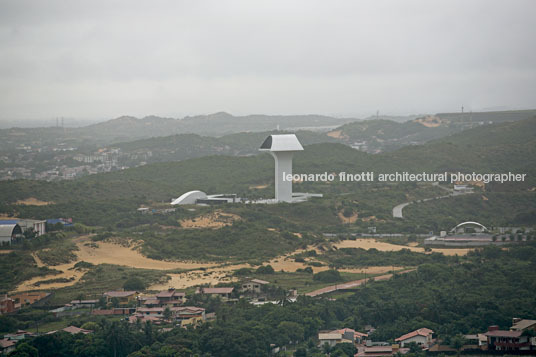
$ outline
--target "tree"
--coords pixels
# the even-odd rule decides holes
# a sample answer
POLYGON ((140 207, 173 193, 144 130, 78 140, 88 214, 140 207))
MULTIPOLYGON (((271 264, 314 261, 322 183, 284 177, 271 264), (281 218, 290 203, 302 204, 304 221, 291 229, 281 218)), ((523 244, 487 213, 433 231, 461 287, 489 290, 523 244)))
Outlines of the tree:
POLYGON ((337 270, 327 270, 314 274, 313 276, 313 280, 329 283, 332 282, 337 282, 342 280, 342 278, 340 274, 337 270))
POLYGON ((163 312, 163 316, 165 320, 170 320, 172 316, 172 313, 169 307, 170 306, 166 306, 163 312))
POLYGON ((131 278, 127 279, 123 285, 123 288, 126 290, 137 291, 141 291, 145 289, 145 285, 143 281, 140 278, 136 277, 129 277, 131 278))
POLYGON ((297 349, 296 350, 294 353, 294 357, 307 357, 307 350, 303 347, 301 347, 297 349))
POLYGON ((450 341, 450 346, 456 350, 458 354, 458 356, 462 348, 465 344, 466 342, 465 338, 461 335, 455 335, 450 341))
POLYGON ((261 274, 274 274, 275 271, 271 265, 267 265, 265 266, 259 266, 261 267, 257 268, 256 273, 261 274))
POLYGON ((23 342, 17 344, 15 349, 11 354, 10 352, 9 356, 20 357, 38 357, 39 355, 38 350, 34 347, 25 342, 23 342))

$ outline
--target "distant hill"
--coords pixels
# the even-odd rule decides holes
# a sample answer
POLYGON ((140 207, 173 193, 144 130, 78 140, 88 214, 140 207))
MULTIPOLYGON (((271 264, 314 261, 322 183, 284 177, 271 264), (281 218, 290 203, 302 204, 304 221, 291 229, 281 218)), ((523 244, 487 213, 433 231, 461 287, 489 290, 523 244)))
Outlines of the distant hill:
POLYGON ((399 122, 383 119, 364 120, 345 124, 328 133, 328 135, 356 148, 369 152, 392 151, 408 145, 416 145, 458 133, 468 129, 490 124, 523 120, 536 117, 536 110, 525 110, 521 111, 486 112, 470 113, 444 113, 428 116, 416 117, 405 122, 399 122))
POLYGON ((130 141, 143 138, 166 136, 177 134, 196 134, 206 136, 221 136, 241 132, 259 132, 271 130, 294 130, 298 129, 327 130, 351 121, 357 120, 350 118, 343 119, 317 115, 279 115, 275 116, 261 115, 236 116, 223 112, 213 114, 188 117, 181 119, 164 118, 151 116, 140 119, 126 116, 76 129, 71 132, 83 137, 93 136, 109 143, 113 142, 130 141))
MULTIPOLYGON (((183 134, 161 137, 157 137, 115 144, 113 146, 121 149, 124 154, 129 154, 133 158, 137 152, 143 155, 151 151, 151 156, 145 160, 150 163, 155 162, 178 161, 187 159, 213 155, 244 156, 259 154, 259 145, 268 135, 276 133, 286 133, 283 131, 270 131, 268 132, 256 132, 231 134, 220 137, 201 136, 196 134, 183 134)), ((309 131, 297 131, 295 133, 303 145, 330 142, 337 142, 337 140, 322 133, 318 133, 309 131)))
POLYGON ((439 113, 435 115, 444 120, 463 123, 474 122, 488 122, 497 123, 509 121, 514 121, 527 119, 536 116, 536 109, 532 109, 530 110, 519 110, 501 111, 479 112, 452 113, 439 113))
MULTIPOLYGON (((421 145, 407 147, 391 152, 375 155, 365 153, 340 144, 322 143, 307 146, 305 151, 297 153, 295 157, 295 172, 314 173, 328 171, 341 171, 354 172, 367 171, 388 172, 401 171, 420 172, 424 170, 431 172, 455 171, 500 172, 515 171, 529 174, 529 183, 533 184, 536 172, 536 118, 526 120, 482 126, 421 145)), ((209 156, 177 162, 165 162, 104 174, 90 175, 77 180, 51 183, 21 180, 1 183, 4 202, 12 202, 33 196, 44 201, 53 201, 122 199, 135 197, 154 200, 167 200, 182 192, 195 189, 205 190, 209 192, 247 192, 250 186, 273 182, 273 160, 269 155, 261 154, 247 157, 209 156)), ((195 141, 198 137, 187 137, 195 141)))

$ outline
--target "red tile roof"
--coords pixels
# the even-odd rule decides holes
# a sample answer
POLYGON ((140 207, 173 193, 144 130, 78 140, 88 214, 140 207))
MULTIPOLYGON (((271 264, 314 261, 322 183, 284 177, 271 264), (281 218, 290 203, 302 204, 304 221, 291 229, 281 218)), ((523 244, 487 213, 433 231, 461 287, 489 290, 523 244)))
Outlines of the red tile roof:
POLYGON ((84 333, 82 334, 88 334, 94 331, 90 330, 88 330, 79 328, 75 326, 69 326, 61 330, 72 334, 84 333))
POLYGON ((4 339, 6 338, 0 340, 0 347, 4 349, 15 345, 18 342, 15 340, 4 339))
POLYGON ((495 330, 493 331, 489 331, 484 334, 484 335, 492 337, 505 337, 516 338, 521 336, 523 332, 524 331, 513 331, 499 330, 495 330))
POLYGON ((403 341, 410 338, 420 335, 425 337, 431 334, 433 334, 433 331, 427 328, 423 328, 419 329, 404 335, 394 340, 397 341, 403 341))

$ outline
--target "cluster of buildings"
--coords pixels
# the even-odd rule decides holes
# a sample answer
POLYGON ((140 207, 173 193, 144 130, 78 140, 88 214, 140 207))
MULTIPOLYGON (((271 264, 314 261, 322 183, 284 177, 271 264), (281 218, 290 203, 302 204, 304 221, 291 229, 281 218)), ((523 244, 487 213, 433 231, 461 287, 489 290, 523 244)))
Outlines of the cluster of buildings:
POLYGON ((47 292, 25 292, 12 295, 5 294, 0 296, 0 314, 6 314, 14 312, 18 310, 22 307, 46 302, 51 296, 51 294, 47 292))
MULTIPOLYGON (((488 228, 477 222, 468 221, 459 224, 448 232, 442 230, 438 236, 432 236, 424 240, 424 245, 431 247, 475 247, 493 245, 501 245, 527 241, 530 237, 531 229, 528 228, 521 233, 511 234, 506 233, 505 227, 500 227, 496 230, 500 233, 492 234, 488 228)), ((516 231, 511 229, 511 232, 516 231)))
POLYGON ((12 219, 8 219, 0 220, 0 245, 10 245, 23 237, 25 233, 30 232, 36 237, 38 237, 45 234, 47 230, 47 225, 53 225, 60 224, 64 227, 69 227, 73 225, 72 218, 64 218, 40 220, 14 218, 12 219))
POLYGON ((475 354, 497 353, 508 354, 536 354, 536 320, 514 318, 510 330, 502 330, 497 326, 490 326, 487 332, 475 334, 463 335, 464 343, 457 349, 449 345, 444 345, 442 341, 434 337, 434 331, 427 328, 421 328, 407 333, 395 339, 394 343, 384 342, 374 342, 367 338, 374 329, 369 327, 367 334, 347 328, 327 331, 320 331, 318 335, 319 347, 326 345, 333 347, 340 343, 351 343, 355 345, 358 357, 388 357, 409 352, 412 344, 429 353, 458 353, 462 351, 475 354))

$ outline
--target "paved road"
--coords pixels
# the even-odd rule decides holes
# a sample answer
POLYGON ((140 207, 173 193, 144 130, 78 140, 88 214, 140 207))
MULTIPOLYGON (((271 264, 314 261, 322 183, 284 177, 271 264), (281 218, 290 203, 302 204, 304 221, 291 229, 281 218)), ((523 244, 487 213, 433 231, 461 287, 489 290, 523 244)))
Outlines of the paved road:
POLYGON ((449 194, 447 195, 439 196, 430 198, 426 198, 421 200, 406 202, 398 205, 394 207, 392 211, 393 217, 394 218, 403 218, 403 215, 402 210, 407 206, 411 204, 416 203, 424 202, 436 199, 440 199, 449 197, 463 194, 467 194, 468 193, 456 192, 449 188, 444 187, 436 183, 431 184, 444 190, 449 192, 449 194))
POLYGON ((407 206, 413 203, 414 202, 408 202, 397 205, 393 209, 393 213, 392 213, 394 218, 403 218, 402 210, 407 206))
MULTIPOLYGON (((363 284, 367 281, 371 279, 378 281, 387 280, 391 278, 393 274, 387 274, 378 276, 366 279, 362 279, 345 283, 339 284, 334 285, 319 289, 305 294, 307 296, 313 297, 332 292, 339 290, 344 290, 354 288, 363 284)), ((416 269, 409 269, 407 270, 397 272, 397 274, 407 273, 416 269)))

